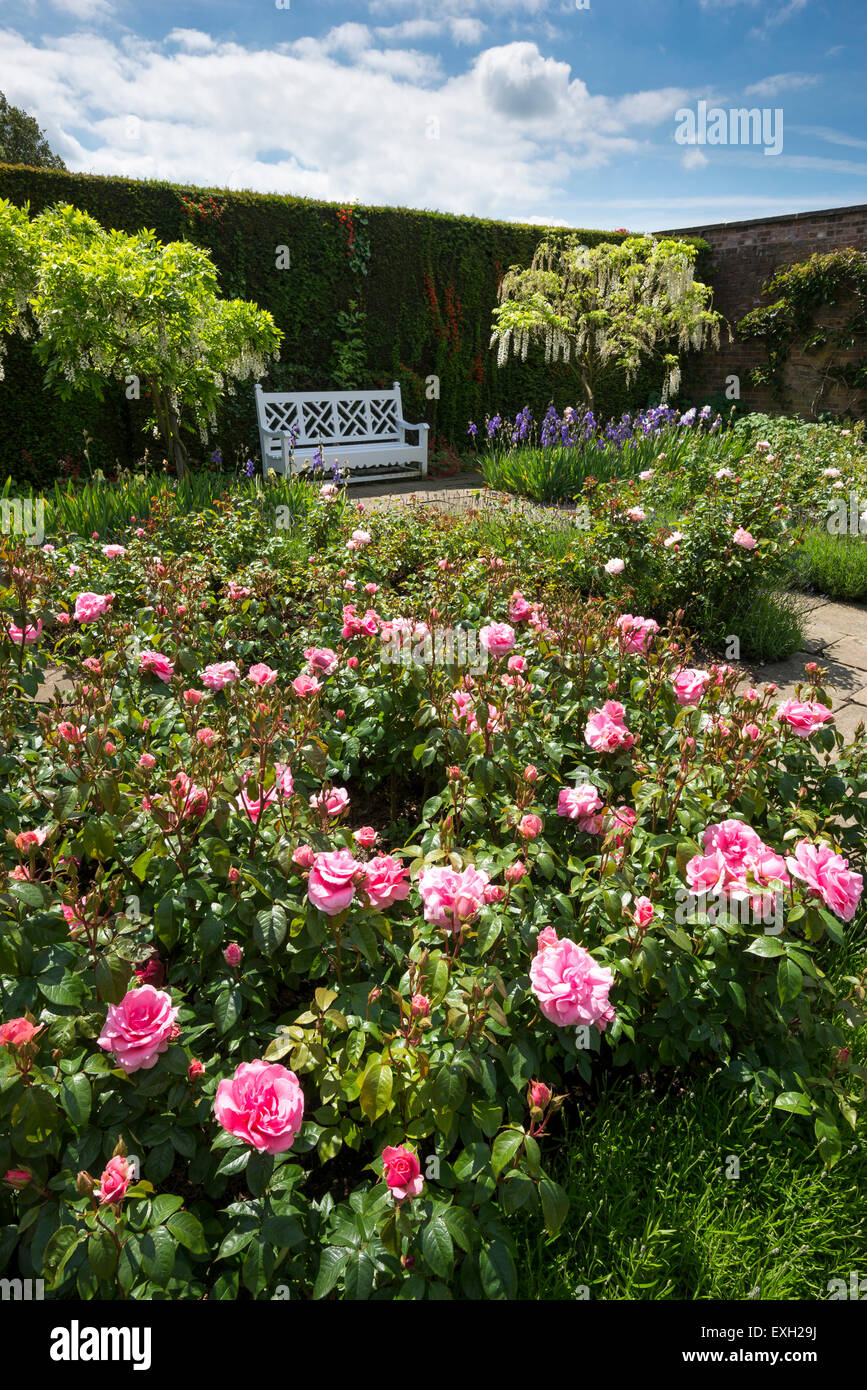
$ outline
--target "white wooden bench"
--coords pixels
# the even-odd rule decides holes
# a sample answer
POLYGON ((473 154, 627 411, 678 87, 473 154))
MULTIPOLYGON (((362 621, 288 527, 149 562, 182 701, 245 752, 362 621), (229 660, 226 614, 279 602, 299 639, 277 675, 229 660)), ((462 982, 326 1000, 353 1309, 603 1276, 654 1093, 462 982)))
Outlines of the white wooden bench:
POLYGON ((349 469, 350 475, 365 478, 383 475, 398 478, 427 476, 428 423, 413 425, 403 419, 400 386, 394 382, 392 390, 302 392, 298 393, 266 392, 256 383, 256 402, 264 476, 270 471, 286 474, 307 471, 320 449, 325 472, 330 478, 332 465, 349 469), (414 445, 407 442, 407 432, 415 433, 419 441, 414 445))

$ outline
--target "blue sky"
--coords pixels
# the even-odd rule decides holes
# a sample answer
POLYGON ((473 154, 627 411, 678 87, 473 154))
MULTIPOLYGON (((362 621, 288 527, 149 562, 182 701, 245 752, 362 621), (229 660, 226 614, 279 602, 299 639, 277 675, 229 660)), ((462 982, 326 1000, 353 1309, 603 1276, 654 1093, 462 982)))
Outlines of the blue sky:
POLYGON ((590 227, 652 230, 867 202, 867 132, 863 56, 867 49, 867 6, 860 0, 492 0, 89 0, 0 0, 0 90, 35 115, 71 169, 475 214, 483 216, 590 227), (761 138, 736 144, 729 110, 763 109, 780 153, 766 154, 761 138), (705 143, 681 113, 698 114, 701 105, 727 113, 715 129, 727 143, 705 143))

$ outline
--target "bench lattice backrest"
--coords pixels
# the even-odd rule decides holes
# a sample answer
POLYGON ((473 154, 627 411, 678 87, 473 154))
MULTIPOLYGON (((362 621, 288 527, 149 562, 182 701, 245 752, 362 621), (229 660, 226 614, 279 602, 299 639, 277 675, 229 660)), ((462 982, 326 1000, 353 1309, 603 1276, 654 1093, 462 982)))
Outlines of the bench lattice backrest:
POLYGON ((400 440, 398 402, 394 392, 363 391, 352 393, 323 393, 261 394, 265 429, 269 431, 289 431, 297 427, 296 448, 314 447, 318 444, 391 442, 400 440))

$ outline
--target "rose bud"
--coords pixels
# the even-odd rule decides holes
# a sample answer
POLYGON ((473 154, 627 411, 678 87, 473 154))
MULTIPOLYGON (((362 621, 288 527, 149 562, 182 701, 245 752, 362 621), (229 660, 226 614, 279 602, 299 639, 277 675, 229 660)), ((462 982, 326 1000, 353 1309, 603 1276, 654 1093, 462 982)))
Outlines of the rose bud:
POLYGON ((191 1081, 202 1075, 205 1071, 204 1065, 200 1060, 193 1058, 190 1062, 188 1069, 188 1076, 191 1081))
POLYGON ((5 1174, 3 1181, 14 1187, 21 1189, 25 1188, 32 1180, 32 1176, 28 1171, 24 1170, 10 1169, 5 1174))
POLYGON ((413 1017, 423 1018, 429 1016, 431 1009, 431 1004, 429 998, 422 994, 416 994, 412 996, 411 1007, 411 1013, 413 1017))
POLYGON ((524 771, 524 780, 528 782, 535 782, 538 776, 538 771, 534 764, 526 767, 524 771))
POLYGON ((551 1098, 551 1091, 545 1084, 539 1081, 531 1081, 528 1088, 529 1102, 532 1107, 544 1110, 551 1098))
POLYGON ((518 883, 528 872, 526 865, 522 861, 518 860, 508 866, 505 871, 505 877, 509 883, 518 883))
POLYGON ((310 869, 314 863, 315 857, 315 853, 313 849, 310 845, 303 844, 296 847, 292 854, 293 863, 300 868, 305 869, 310 869))
POLYGON ((83 1170, 77 1174, 76 1181, 76 1186, 80 1195, 84 1196, 88 1196, 92 1195, 95 1185, 95 1181, 87 1171, 83 1170))
POLYGON ((243 953, 239 945, 232 941, 223 952, 224 958, 231 967, 236 968, 240 965, 243 953))
POLYGON ((228 870, 228 879, 230 883, 236 883, 239 879, 239 870, 233 866, 228 870))

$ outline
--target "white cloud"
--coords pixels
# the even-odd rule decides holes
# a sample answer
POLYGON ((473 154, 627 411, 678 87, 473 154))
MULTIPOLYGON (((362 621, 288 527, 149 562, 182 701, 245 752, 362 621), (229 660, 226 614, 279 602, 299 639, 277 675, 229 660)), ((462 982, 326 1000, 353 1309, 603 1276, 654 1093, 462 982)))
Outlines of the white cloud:
POLYGON ((481 40, 485 30, 485 24, 478 19, 466 17, 464 18, 458 17, 448 21, 450 33, 455 43, 470 45, 478 44, 481 40))
POLYGON ((745 88, 745 96, 755 96, 771 98, 775 97, 784 91, 799 90, 817 85, 821 80, 820 76, 813 74, 791 72, 769 76, 745 88))
POLYGON ((409 9, 443 17, 461 17, 468 12, 486 12, 493 15, 513 16, 523 14, 530 17, 537 17, 552 6, 552 0, 368 0, 359 0, 371 14, 386 13, 409 9))
POLYGON ((688 170, 703 168, 710 162, 707 157, 698 146, 685 151, 681 161, 684 168, 688 170))
POLYGON ((748 37, 766 38, 768 34, 804 10, 809 0, 789 0, 781 8, 766 15, 761 26, 751 31, 748 37))
POLYGON ((176 44, 192 52, 211 52, 216 46, 216 41, 209 35, 202 31, 185 28, 175 28, 167 36, 167 42, 176 44))
POLYGON ((431 39, 449 35, 455 44, 474 45, 479 43, 485 31, 485 23, 473 18, 456 18, 437 20, 425 18, 416 18, 385 26, 380 26, 375 29, 377 38, 391 42, 395 42, 431 39))
POLYGON ((54 8, 84 22, 107 19, 114 13, 115 6, 112 0, 51 0, 54 8))
POLYGON ((834 144, 850 147, 867 149, 867 139, 860 138, 852 136, 845 132, 836 131, 832 128, 820 126, 793 126, 789 128, 795 133, 807 134, 834 144))
POLYGON ((482 51, 458 76, 444 77, 435 58, 412 49, 388 47, 366 25, 337 25, 320 39, 307 38, 265 49, 228 42, 206 43, 198 31, 174 30, 170 42, 155 43, 128 34, 114 41, 90 32, 44 39, 38 47, 11 30, 0 34, 0 45, 7 59, 4 87, 9 100, 26 106, 46 129, 52 145, 73 169, 179 182, 251 188, 321 198, 404 205, 535 221, 572 220, 572 190, 577 172, 607 166, 617 155, 642 153, 651 126, 670 119, 689 94, 675 89, 610 97, 592 94, 565 62, 544 56, 534 43, 509 44, 482 51))

